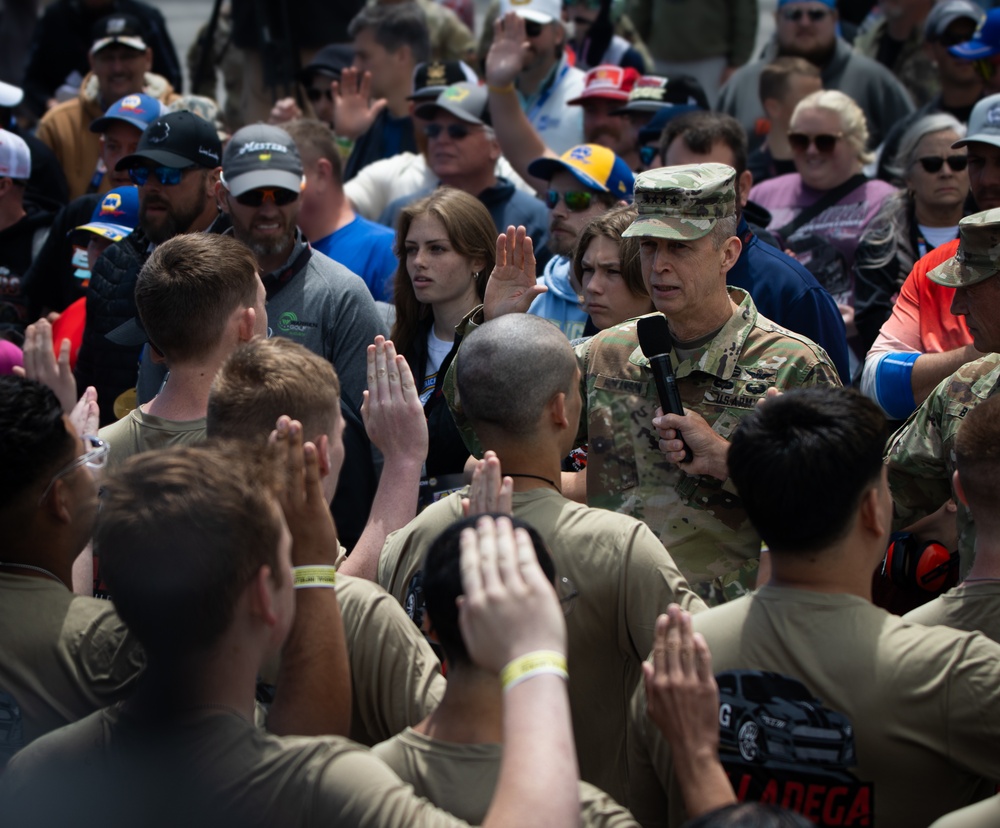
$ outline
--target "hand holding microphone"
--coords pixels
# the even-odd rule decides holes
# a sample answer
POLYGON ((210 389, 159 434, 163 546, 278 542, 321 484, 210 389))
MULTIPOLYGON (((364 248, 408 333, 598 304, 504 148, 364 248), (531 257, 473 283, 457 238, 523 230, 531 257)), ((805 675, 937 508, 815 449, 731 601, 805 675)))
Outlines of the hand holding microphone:
MULTIPOLYGON (((654 377, 661 406, 664 412, 685 416, 670 357, 673 341, 666 318, 657 314, 640 318, 637 322, 637 332, 640 349, 649 362, 654 377)), ((684 442, 684 463, 689 463, 693 458, 692 449, 684 442)), ((679 430, 678 438, 685 442, 679 430)))

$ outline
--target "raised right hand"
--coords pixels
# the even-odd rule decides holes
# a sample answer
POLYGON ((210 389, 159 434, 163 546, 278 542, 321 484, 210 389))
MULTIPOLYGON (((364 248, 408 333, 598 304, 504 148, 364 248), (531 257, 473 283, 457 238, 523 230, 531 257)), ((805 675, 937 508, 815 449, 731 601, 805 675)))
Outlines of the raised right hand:
POLYGON ((524 226, 509 226, 506 233, 501 233, 496 239, 496 263, 487 283, 484 299, 484 316, 487 321, 509 313, 527 311, 535 297, 547 291, 547 287, 537 284, 535 259, 533 253, 533 244, 524 226))

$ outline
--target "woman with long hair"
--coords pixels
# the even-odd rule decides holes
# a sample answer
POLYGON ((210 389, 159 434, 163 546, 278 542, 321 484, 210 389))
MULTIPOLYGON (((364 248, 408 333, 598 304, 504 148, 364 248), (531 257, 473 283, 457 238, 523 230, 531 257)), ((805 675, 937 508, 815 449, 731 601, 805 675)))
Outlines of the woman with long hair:
POLYGON ((455 326, 483 300, 486 283, 494 267, 497 232, 489 213, 479 200, 465 192, 443 186, 427 197, 405 207, 399 215, 395 248, 399 263, 395 280, 396 317, 391 337, 399 353, 404 355, 417 382, 429 429, 429 450, 425 468, 425 479, 434 478, 433 491, 422 490, 422 497, 462 485, 460 479, 441 479, 449 475, 460 475, 469 456, 442 392, 443 379, 456 351, 455 326))
POLYGON ((905 183, 905 189, 888 199, 863 236, 858 247, 855 269, 855 320, 862 346, 867 352, 890 313, 901 286, 917 260, 938 246, 956 238, 959 220, 965 215, 965 204, 969 191, 966 148, 952 149, 952 144, 964 137, 966 129, 954 116, 943 112, 924 116, 913 123, 901 136, 898 153, 888 171, 905 183))

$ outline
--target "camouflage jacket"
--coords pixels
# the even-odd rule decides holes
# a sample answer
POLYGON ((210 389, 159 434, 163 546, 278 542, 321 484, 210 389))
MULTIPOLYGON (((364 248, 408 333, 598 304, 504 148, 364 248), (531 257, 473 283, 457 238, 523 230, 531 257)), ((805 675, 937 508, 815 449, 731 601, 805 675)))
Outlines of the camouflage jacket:
MULTIPOLYGON (((666 547, 693 589, 710 605, 739 596, 755 585, 761 540, 749 522, 732 483, 707 476, 689 476, 663 457, 651 421, 659 404, 654 379, 638 345, 634 319, 601 332, 575 346, 582 374, 583 408, 577 443, 589 443, 587 470, 587 505, 631 515, 647 524, 666 547)), ((821 347, 759 315, 748 293, 729 287, 730 296, 740 307, 716 337, 679 364, 673 353, 678 387, 684 406, 701 414, 719 435, 729 438, 740 421, 773 386, 785 390, 801 386, 841 384, 836 368, 821 347)), ((445 391, 468 448, 478 457, 483 452, 454 396, 454 362, 445 381, 445 391)), ((470 322, 478 311, 465 318, 470 322)))
MULTIPOLYGON (((890 439, 886 454, 886 462, 889 468, 889 480, 896 511, 896 528, 901 528, 936 510, 953 495, 952 478, 955 467, 954 445, 959 426, 970 410, 1000 390, 1000 354, 993 353, 967 364, 940 383, 923 403, 890 439)), ((975 539, 975 527, 968 509, 957 497, 959 542, 963 573, 971 564, 975 539)))

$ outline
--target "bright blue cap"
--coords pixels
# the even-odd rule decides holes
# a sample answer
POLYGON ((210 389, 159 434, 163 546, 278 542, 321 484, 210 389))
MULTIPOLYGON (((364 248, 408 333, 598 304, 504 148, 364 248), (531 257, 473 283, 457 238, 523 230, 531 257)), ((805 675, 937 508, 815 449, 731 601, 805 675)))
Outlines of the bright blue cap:
POLYGON ((93 121, 89 127, 91 132, 100 133, 107 131, 113 121, 123 121, 143 131, 166 111, 160 101, 145 94, 140 93, 125 96, 110 107, 103 116, 93 121))
POLYGON ((836 0, 778 0, 777 8, 781 8, 792 3, 807 2, 817 2, 832 9, 836 7, 836 0))
POLYGON ((90 222, 75 228, 71 233, 85 231, 114 242, 120 241, 131 233, 138 223, 139 203, 138 188, 130 185, 112 189, 106 193, 95 207, 90 222))
POLYGON ((949 53, 956 57, 967 60, 975 60, 987 58, 1000 54, 1000 8, 994 8, 989 11, 971 40, 949 48, 949 53))

